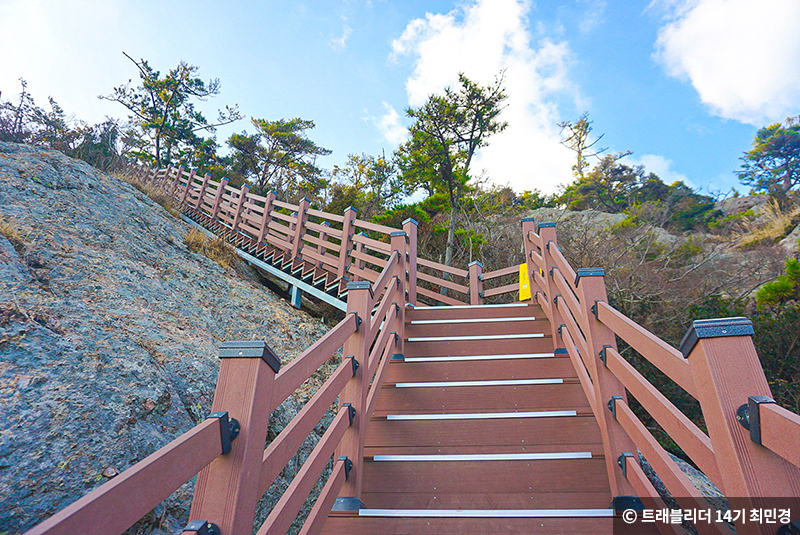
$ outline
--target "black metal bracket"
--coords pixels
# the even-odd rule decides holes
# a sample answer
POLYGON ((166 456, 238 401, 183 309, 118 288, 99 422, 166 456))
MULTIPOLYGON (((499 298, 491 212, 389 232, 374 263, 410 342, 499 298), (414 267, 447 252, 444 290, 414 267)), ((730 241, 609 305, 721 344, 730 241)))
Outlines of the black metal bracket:
POLYGON ((566 326, 565 324, 564 324, 562 324, 558 327, 557 332, 559 336, 562 336, 562 329, 567 327, 566 326))
POLYGON ((620 396, 612 396, 607 405, 613 416, 615 420, 617 419, 616 410, 616 400, 620 400, 624 399, 620 396))
POLYGON ((642 500, 637 496, 615 496, 610 507, 614 509, 616 513, 621 513, 626 510, 634 510, 641 511, 645 509, 642 500))
POLYGON ((232 442, 238 435, 241 429, 239 422, 235 418, 230 418, 227 411, 218 411, 210 414, 207 418, 216 418, 219 420, 222 452, 223 455, 227 453, 231 450, 232 442))
POLYGON ((604 276, 604 268, 579 268, 576 273, 575 283, 575 287, 577 288, 582 277, 599 276, 604 276))
POLYGON ((800 535, 800 522, 795 521, 789 524, 785 524, 780 527, 776 533, 776 535, 800 535))
POLYGON ((627 462, 626 458, 633 458, 633 454, 629 452, 623 452, 618 459, 617 462, 623 472, 623 476, 627 479, 627 462))
POLYGON ((336 461, 344 461, 345 475, 346 480, 349 479, 349 475, 353 465, 352 461, 346 456, 339 456, 336 461))
POLYGON ((598 302, 602 302, 604 300, 595 300, 595 301, 591 308, 591 311, 595 318, 599 321, 598 314, 598 302))
POLYGON ((731 318, 721 318, 713 319, 695 320, 684 336, 679 346, 681 352, 686 359, 700 339, 721 337, 738 336, 752 336, 754 333, 752 323, 748 318, 742 317, 735 317, 731 318))
POLYGON ((227 341, 219 344, 219 358, 261 358, 272 368, 275 373, 278 373, 281 365, 280 360, 264 340, 252 340, 250 341, 227 341))
MULTIPOLYGON (((356 319, 356 331, 358 331, 361 325, 362 321, 362 319, 361 319, 356 311, 353 311, 349 313, 355 315, 356 319)), ((349 282, 348 285, 350 284, 349 282)))
POLYGON ((760 412, 760 404, 776 404, 775 400, 766 396, 749 396, 747 404, 743 404, 737 409, 736 418, 740 425, 749 431, 751 440, 757 444, 761 445, 760 412))
POLYGON ((352 369, 352 373, 354 377, 359 366, 359 362, 356 360, 354 355, 349 355, 345 358, 347 358, 351 359, 352 369))
POLYGON ((558 307, 558 298, 563 296, 560 294, 554 295, 553 302, 556 307, 558 307))
POLYGON ((341 406, 344 407, 342 408, 347 407, 349 419, 349 425, 352 425, 354 419, 356 414, 356 409, 349 403, 345 403, 341 406))
POLYGON ((190 522, 183 528, 183 532, 189 531, 193 531, 197 533, 197 535, 221 535, 221 530, 217 525, 205 520, 196 520, 190 522))
POLYGON ((398 342, 399 336, 396 331, 392 331, 389 333, 394 335, 394 340, 396 344, 397 340, 398 342))
POLYGON ((549 275, 552 280, 553 278, 553 274, 555 267, 551 267, 549 271, 549 275))
POLYGON ((604 345, 599 353, 599 358, 607 368, 607 354, 606 350, 609 348, 613 348, 613 346, 611 345, 604 345))

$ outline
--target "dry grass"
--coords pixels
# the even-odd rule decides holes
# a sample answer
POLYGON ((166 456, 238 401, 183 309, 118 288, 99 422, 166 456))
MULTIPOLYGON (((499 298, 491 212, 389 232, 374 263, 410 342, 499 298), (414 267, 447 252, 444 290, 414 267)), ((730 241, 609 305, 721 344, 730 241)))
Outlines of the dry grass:
POLYGON ((18 253, 21 253, 25 246, 25 236, 23 236, 18 227, 10 221, 0 220, 0 234, 8 240, 18 253))
POLYGON ((134 187, 146 195, 152 200, 164 208, 169 213, 175 217, 180 219, 180 213, 175 206, 173 200, 166 191, 154 185, 143 182, 130 174, 122 173, 118 173, 116 176, 134 187))
POLYGON ((239 258, 232 246, 219 237, 210 238, 204 233, 196 229, 191 229, 188 233, 184 235, 184 242, 190 251, 202 254, 216 262, 225 269, 232 269, 237 265, 239 258))
POLYGON ((740 236, 737 245, 742 248, 747 248, 766 243, 774 243, 787 236, 795 226, 800 215, 800 207, 796 207, 789 211, 782 211, 776 200, 772 199, 763 207, 755 222, 747 224, 747 232, 740 236))

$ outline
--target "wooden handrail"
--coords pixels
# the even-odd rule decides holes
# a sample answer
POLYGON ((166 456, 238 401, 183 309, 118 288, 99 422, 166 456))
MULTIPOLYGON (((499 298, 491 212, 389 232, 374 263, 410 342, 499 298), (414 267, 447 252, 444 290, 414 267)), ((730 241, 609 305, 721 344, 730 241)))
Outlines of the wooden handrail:
POLYGON ((417 262, 418 265, 439 271, 442 271, 459 277, 468 278, 468 271, 460 268, 449 266, 444 265, 424 258, 418 257, 417 262))
POLYGON ((679 351, 628 318, 605 302, 597 302, 596 307, 598 320, 607 326, 641 355, 669 377, 690 394, 696 397, 694 381, 688 363, 679 351))
POLYGON ((300 535, 317 535, 321 532, 335 501, 344 482, 347 478, 348 470, 347 466, 350 461, 346 458, 339 458, 335 462, 331 473, 328 480, 322 490, 299 534, 300 535))
POLYGON ((219 418, 209 418, 163 447, 28 531, 25 535, 59 535, 71 533, 79 533, 89 535, 105 535, 120 533, 126 530, 222 453, 221 428, 219 418))
POLYGON ((420 280, 456 291, 464 294, 468 293, 469 288, 467 286, 459 284, 436 277, 422 272, 418 272, 417 275, 418 280, 420 280))
POLYGON ((761 444, 782 457, 796 466, 800 467, 800 429, 800 416, 774 403, 759 405, 760 433, 761 444))
POLYGON ((513 274, 517 274, 519 271, 519 266, 514 265, 504 268, 493 271, 483 273, 484 282, 490 280, 504 276, 513 274))

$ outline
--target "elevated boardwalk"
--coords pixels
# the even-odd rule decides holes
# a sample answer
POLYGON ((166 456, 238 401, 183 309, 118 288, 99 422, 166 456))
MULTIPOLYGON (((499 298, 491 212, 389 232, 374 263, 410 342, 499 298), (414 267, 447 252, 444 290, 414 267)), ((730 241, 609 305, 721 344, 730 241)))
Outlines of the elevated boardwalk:
MULTIPOLYGON (((28 535, 110 535, 122 532, 197 473, 187 535, 252 535, 256 504, 333 404, 338 409, 331 423, 256 535, 287 533, 321 474, 333 467, 299 534, 456 534, 684 533, 679 524, 665 521, 625 525, 622 511, 657 511, 716 510, 673 461, 628 403, 633 398, 737 508, 786 508, 781 535, 800 532, 800 417, 774 403, 752 342, 753 326, 745 317, 695 321, 678 349, 669 345, 607 304, 603 269, 571 267, 557 245, 555 223, 522 220, 522 236, 531 298, 522 302, 485 304, 519 290, 517 265, 485 273, 477 262, 465 269, 443 266, 416 256, 416 223, 407 220, 402 231, 358 220, 351 209, 342 216, 312 210, 307 199, 293 205, 233 188, 179 169, 139 170, 143 179, 168 191, 186 218, 236 246, 239 254, 262 270, 276 270, 298 291, 326 294, 347 311, 344 320, 285 367, 263 341, 230 341, 220 345, 220 370, 211 416, 191 430, 29 531, 28 535), (700 402, 707 431, 688 419, 618 352, 618 340, 625 343, 700 402), (269 414, 342 348, 340 365, 294 419, 268 443, 269 414), (666 503, 642 468, 641 453, 675 501, 666 503)), ((734 522, 738 534, 776 534, 779 525, 751 522, 747 514, 734 522)), ((702 535, 733 533, 725 522, 693 522, 702 535)))

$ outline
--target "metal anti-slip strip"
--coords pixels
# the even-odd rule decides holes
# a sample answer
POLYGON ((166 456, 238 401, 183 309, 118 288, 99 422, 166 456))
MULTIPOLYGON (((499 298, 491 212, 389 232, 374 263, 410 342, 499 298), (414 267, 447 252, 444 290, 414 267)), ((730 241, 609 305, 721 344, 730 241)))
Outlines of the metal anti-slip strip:
POLYGON ((471 419, 499 419, 522 418, 553 417, 566 417, 577 416, 576 410, 565 410, 563 411, 543 411, 521 412, 493 413, 466 413, 444 414, 390 414, 386 416, 387 420, 438 420, 471 419))
POLYGON ((409 363, 416 362, 438 362, 461 361, 488 360, 502 360, 515 359, 538 358, 547 358, 554 357, 555 353, 538 353, 534 354, 517 354, 495 355, 454 356, 426 357, 405 357, 404 361, 409 363))
POLYGON ((441 309, 446 309, 450 310, 457 309, 475 309, 496 308, 519 307, 530 306, 526 303, 511 303, 509 304, 499 304, 477 305, 442 305, 432 306, 418 305, 413 308, 418 310, 441 309))
POLYGON ((509 461, 542 460, 581 459, 592 459, 592 452, 558 452, 556 453, 535 453, 513 454, 456 454, 424 455, 374 455, 373 460, 377 462, 412 462, 429 461, 433 462, 440 461, 509 461))
POLYGON ((532 334, 511 334, 489 335, 463 336, 437 337, 415 337, 406 339, 409 342, 440 341, 466 341, 489 340, 523 339, 536 338, 544 338, 544 333, 534 333, 532 334))
POLYGON ((406 517, 429 518, 464 517, 487 518, 596 518, 615 517, 615 509, 549 509, 473 510, 399 509, 359 509, 359 516, 368 517, 406 517))
POLYGON ((558 378, 556 379, 531 379, 509 380, 461 381, 431 382, 412 382, 396 383, 395 388, 419 388, 460 387, 483 386, 506 386, 529 385, 562 384, 564 379, 558 378))
POLYGON ((482 323, 505 322, 528 321, 535 321, 536 317, 530 316, 532 317, 520 317, 498 318, 477 318, 455 319, 422 320, 413 320, 409 323, 413 325, 432 324, 443 324, 466 323, 482 323))

